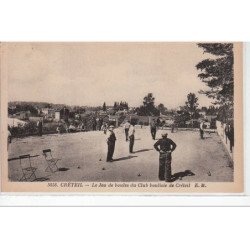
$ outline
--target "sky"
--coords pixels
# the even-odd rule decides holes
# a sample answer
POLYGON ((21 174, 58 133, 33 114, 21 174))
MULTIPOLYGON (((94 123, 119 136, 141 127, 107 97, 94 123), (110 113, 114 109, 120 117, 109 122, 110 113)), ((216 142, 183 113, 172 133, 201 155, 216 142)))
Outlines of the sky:
POLYGON ((9 101, 35 101, 84 106, 102 106, 105 101, 107 105, 113 105, 114 101, 127 101, 130 107, 135 107, 141 105, 144 97, 148 93, 153 93, 156 105, 162 103, 168 108, 175 108, 185 104, 188 93, 193 92, 198 96, 200 106, 207 106, 211 104, 210 100, 205 96, 197 93, 206 87, 197 76, 198 72, 194 66, 202 60, 209 57, 194 43, 129 43, 9 43, 5 48, 7 68, 8 95, 9 101))

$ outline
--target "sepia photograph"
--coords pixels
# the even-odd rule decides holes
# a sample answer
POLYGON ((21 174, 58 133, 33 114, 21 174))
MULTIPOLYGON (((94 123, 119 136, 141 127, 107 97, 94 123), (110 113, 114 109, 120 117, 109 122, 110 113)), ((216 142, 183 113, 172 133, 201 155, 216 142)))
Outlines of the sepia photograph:
MULTIPOLYGON (((90 188, 99 187, 107 187, 108 183, 110 188, 160 188, 190 188, 206 188, 208 184, 233 184, 237 183, 237 190, 242 191, 242 177, 243 167, 241 163, 237 163, 237 157, 241 158, 241 130, 238 135, 235 130, 236 122, 241 125, 241 77, 241 44, 226 42, 214 43, 194 42, 97 42, 57 43, 21 42, 23 43, 2 43, 1 51, 2 59, 2 78, 6 88, 7 128, 7 163, 3 168, 6 190, 12 190, 11 185, 20 184, 30 191, 27 184, 35 185, 39 183, 49 188, 72 187, 90 188), (237 153, 235 146, 237 140, 239 144, 237 153), (238 96, 234 94, 238 86, 238 96)), ((227 191, 217 186, 217 191, 227 191)), ((233 192, 234 188, 229 187, 228 192, 233 192)))

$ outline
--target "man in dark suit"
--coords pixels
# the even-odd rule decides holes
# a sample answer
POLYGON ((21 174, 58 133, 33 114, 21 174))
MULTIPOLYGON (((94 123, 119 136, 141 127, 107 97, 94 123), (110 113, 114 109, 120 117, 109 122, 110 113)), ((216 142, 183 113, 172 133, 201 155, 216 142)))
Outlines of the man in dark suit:
POLYGON ((114 131, 114 127, 115 126, 111 125, 108 130, 107 137, 108 152, 107 153, 107 160, 105 161, 110 162, 114 161, 113 160, 113 156, 115 148, 116 137, 114 131))
POLYGON ((171 182, 172 175, 171 170, 172 153, 175 149, 177 145, 170 139, 166 137, 169 135, 167 133, 163 133, 162 136, 162 138, 157 141, 154 145, 154 147, 159 153, 159 180, 164 180, 167 182, 171 182))

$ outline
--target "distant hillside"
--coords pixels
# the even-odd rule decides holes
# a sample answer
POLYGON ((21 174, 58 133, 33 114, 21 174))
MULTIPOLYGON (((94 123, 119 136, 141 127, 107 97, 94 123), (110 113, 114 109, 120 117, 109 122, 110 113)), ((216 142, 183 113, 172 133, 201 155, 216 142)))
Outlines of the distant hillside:
MULTIPOLYGON (((8 107, 15 106, 19 106, 23 107, 29 105, 27 106, 31 106, 35 108, 41 109, 42 108, 46 108, 61 109, 65 107, 71 110, 79 108, 83 108, 92 111, 94 111, 102 109, 102 107, 100 106, 95 106, 97 107, 91 106, 79 106, 75 105, 57 104, 45 102, 35 102, 29 101, 31 102, 21 101, 13 101, 8 103, 8 107)), ((108 105, 107 107, 109 107, 108 105)))
POLYGON ((11 106, 16 106, 20 105, 21 106, 30 105, 36 108, 40 108, 39 109, 43 108, 47 108, 62 109, 63 107, 67 107, 67 108, 71 109, 74 107, 72 106, 71 106, 63 104, 56 104, 44 102, 31 102, 19 101, 15 101, 13 102, 9 102, 8 104, 9 108, 11 106))

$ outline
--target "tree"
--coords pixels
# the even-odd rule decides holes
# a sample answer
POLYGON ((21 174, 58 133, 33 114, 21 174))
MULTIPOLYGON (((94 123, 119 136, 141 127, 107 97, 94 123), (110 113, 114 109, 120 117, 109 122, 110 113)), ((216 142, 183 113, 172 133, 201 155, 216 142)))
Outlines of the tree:
POLYGON ((149 107, 154 107, 154 104, 155 98, 154 98, 152 93, 148 93, 147 96, 144 97, 143 101, 143 105, 146 107, 151 108, 149 107))
POLYGON ((209 106, 208 110, 207 111, 207 115, 217 115, 218 111, 218 109, 214 106, 209 106))
POLYGON ((223 122, 224 123, 228 122, 228 119, 233 117, 234 112, 233 111, 233 107, 226 104, 218 108, 217 114, 217 118, 218 120, 223 122))
POLYGON ((160 115, 160 111, 156 108, 154 104, 155 100, 152 93, 148 93, 143 99, 143 105, 136 109, 136 113, 139 115, 146 116, 158 116, 160 115))
POLYGON ((186 111, 188 110, 183 110, 180 112, 175 114, 174 117, 174 123, 179 127, 186 127, 186 122, 190 120, 190 114, 186 111))
POLYGON ((68 110, 65 106, 64 108, 60 110, 60 114, 61 118, 65 120, 67 122, 69 118, 70 114, 69 108, 68 110))
POLYGON ((114 106, 114 110, 117 111, 121 110, 122 112, 125 108, 125 110, 128 110, 128 103, 124 101, 120 101, 120 104, 119 102, 115 102, 113 108, 114 106))
POLYGON ((52 105, 48 103, 47 104, 46 103, 44 107, 47 108, 52 108, 52 105))
POLYGON ((116 101, 115 103, 114 101, 114 106, 113 107, 115 111, 118 111, 118 107, 119 108, 116 101))
POLYGON ((189 93, 187 96, 187 101, 185 102, 186 106, 185 105, 186 110, 189 114, 191 119, 192 126, 193 128, 193 119, 195 119, 199 117, 199 115, 197 111, 198 103, 198 99, 194 93, 189 93))
POLYGON ((73 111, 77 114, 81 114, 85 112, 85 108, 77 106, 73 108, 73 111))
POLYGON ((158 108, 160 111, 164 111, 165 109, 165 108, 164 104, 160 103, 158 106, 158 108))
POLYGON ((167 115, 167 109, 164 105, 164 104, 161 103, 157 106, 159 107, 157 107, 161 114, 166 115, 167 115))
POLYGON ((189 93, 187 96, 187 101, 185 102, 186 106, 187 109, 190 114, 194 114, 195 113, 198 106, 198 99, 194 93, 189 93))
POLYGON ((107 110, 105 101, 103 104, 103 111, 106 111, 107 110))
POLYGON ((213 55, 214 59, 209 58, 202 61, 196 65, 197 70, 202 72, 198 74, 199 78, 211 89, 204 91, 199 92, 206 95, 210 98, 214 99, 214 104, 225 105, 233 106, 234 84, 234 76, 233 67, 234 63, 233 48, 233 43, 198 43, 198 47, 202 48, 204 52, 213 55))

